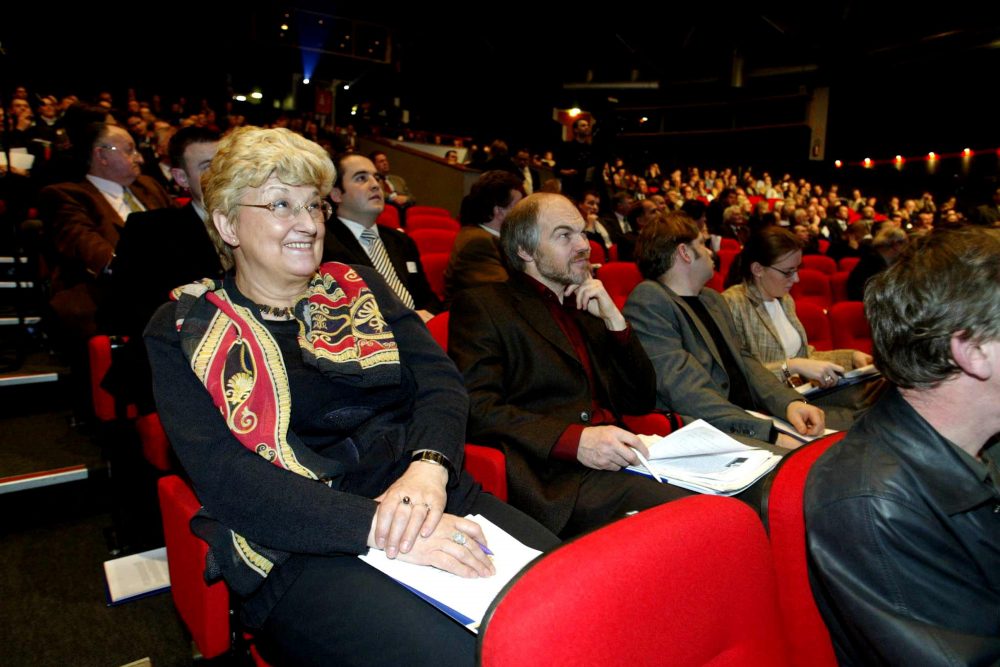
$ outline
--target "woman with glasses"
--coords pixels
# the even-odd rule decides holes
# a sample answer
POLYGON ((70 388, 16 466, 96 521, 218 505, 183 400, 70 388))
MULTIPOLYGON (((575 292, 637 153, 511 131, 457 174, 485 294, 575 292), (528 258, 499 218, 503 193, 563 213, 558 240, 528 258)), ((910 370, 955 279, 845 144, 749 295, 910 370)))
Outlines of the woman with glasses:
POLYGON ((336 263, 320 264, 334 168, 323 148, 285 129, 240 128, 223 140, 202 183, 216 246, 233 261, 234 271, 222 281, 204 281, 174 291, 174 301, 160 308, 146 331, 158 409, 165 428, 203 506, 191 528, 210 545, 206 575, 225 580, 267 660, 283 664, 473 664, 475 636, 356 557, 370 548, 383 549, 390 558, 436 567, 463 577, 485 577, 494 574, 480 526, 462 516, 480 513, 536 549, 552 547, 557 540, 541 526, 487 494, 461 469, 468 402, 460 376, 413 311, 404 307, 375 271, 336 263))
MULTIPOLYGON (((780 227, 770 225, 750 237, 731 268, 730 276, 736 276, 742 281, 724 290, 723 296, 729 306, 739 333, 755 357, 781 380, 792 383, 811 382, 823 388, 835 387, 845 372, 870 364, 873 357, 861 351, 847 349, 820 351, 809 345, 804 328, 796 315, 795 304, 789 293, 792 286, 798 282, 798 271, 802 258, 802 243, 795 235, 780 227)), ((831 424, 830 403, 820 400, 828 414, 827 421, 831 424)))

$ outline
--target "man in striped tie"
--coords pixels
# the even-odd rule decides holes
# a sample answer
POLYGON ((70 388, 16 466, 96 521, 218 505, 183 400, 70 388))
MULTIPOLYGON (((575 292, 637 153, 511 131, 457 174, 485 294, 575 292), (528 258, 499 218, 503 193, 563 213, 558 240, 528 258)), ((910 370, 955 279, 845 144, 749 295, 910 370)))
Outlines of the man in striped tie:
POLYGON ((376 225, 376 219, 385 207, 384 192, 378 179, 375 165, 368 158, 354 154, 344 154, 334 160, 337 171, 336 179, 330 196, 336 206, 336 214, 327 224, 325 241, 324 260, 369 266, 377 270, 403 303, 416 311, 425 321, 441 310, 440 301, 431 289, 424 272, 416 244, 404 233, 376 225))

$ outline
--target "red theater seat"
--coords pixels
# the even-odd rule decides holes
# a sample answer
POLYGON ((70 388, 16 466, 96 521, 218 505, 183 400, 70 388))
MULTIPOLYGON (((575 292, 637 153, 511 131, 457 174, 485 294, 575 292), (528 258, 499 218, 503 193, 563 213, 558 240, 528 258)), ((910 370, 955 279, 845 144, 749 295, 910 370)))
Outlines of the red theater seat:
POLYGON ((407 233, 413 240, 417 247, 420 254, 423 255, 434 253, 450 253, 457 235, 457 227, 455 230, 439 228, 423 228, 421 229, 409 229, 407 233))
POLYGON ((829 310, 834 346, 838 348, 856 349, 868 354, 872 354, 872 342, 870 328, 864 313, 864 303, 856 301, 845 301, 834 304, 829 310))
POLYGON ((806 332, 808 343, 818 350, 833 350, 833 340, 827 311, 822 307, 807 301, 796 303, 796 314, 806 332))
POLYGON ((799 281, 792 286, 790 293, 797 305, 801 302, 807 301, 828 309, 832 303, 832 295, 830 283, 830 276, 825 273, 811 269, 801 269, 798 273, 799 281))
POLYGON ((779 616, 773 561, 765 532, 754 510, 734 499, 711 496, 693 496, 662 505, 614 523, 562 545, 529 565, 490 606, 478 639, 478 656, 483 667, 508 667, 516 665, 648 665, 779 666, 788 664, 786 644, 779 616))
POLYGON ((601 281, 618 308, 621 309, 634 287, 642 281, 642 277, 636 264, 632 262, 610 262, 597 269, 597 278, 601 281))
POLYGON ((766 492, 764 509, 777 576, 777 588, 784 633, 788 642, 791 663, 797 667, 835 667, 837 663, 828 631, 818 611, 809 582, 803 501, 806 479, 813 464, 826 450, 844 437, 845 433, 840 432, 809 444, 785 457, 766 492))
POLYGON ((821 255, 804 255, 802 258, 801 268, 817 270, 830 275, 836 272, 837 268, 837 264, 832 258, 821 255))

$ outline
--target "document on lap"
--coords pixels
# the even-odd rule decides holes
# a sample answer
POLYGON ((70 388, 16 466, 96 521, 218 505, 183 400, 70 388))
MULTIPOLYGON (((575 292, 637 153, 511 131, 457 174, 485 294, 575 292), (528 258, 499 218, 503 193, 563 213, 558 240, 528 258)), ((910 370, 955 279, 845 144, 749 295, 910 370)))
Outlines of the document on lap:
POLYGON ((873 364, 870 364, 865 366, 854 369, 843 374, 839 379, 837 384, 829 388, 824 388, 807 382, 794 388, 801 394, 813 399, 823 396, 841 389, 850 386, 881 377, 881 374, 873 364))
POLYGON ((639 435, 649 452, 649 470, 642 466, 629 466, 626 471, 653 477, 653 472, 668 483, 697 492, 715 495, 735 495, 746 489, 774 468, 781 459, 780 455, 741 443, 704 421, 699 419, 666 436, 639 435))
POLYGON ((808 443, 838 432, 837 430, 826 428, 821 434, 814 436, 805 435, 798 432, 792 424, 778 417, 751 410, 746 410, 747 413, 760 419, 771 420, 775 428, 780 432, 798 440, 804 443, 808 443))
POLYGON ((395 580, 464 626, 473 633, 477 633, 482 619, 491 603, 507 583, 542 552, 526 546, 481 515, 470 515, 465 518, 480 524, 487 541, 497 573, 490 577, 473 579, 465 578, 428 566, 418 565, 387 558, 382 550, 371 549, 359 558, 395 580))

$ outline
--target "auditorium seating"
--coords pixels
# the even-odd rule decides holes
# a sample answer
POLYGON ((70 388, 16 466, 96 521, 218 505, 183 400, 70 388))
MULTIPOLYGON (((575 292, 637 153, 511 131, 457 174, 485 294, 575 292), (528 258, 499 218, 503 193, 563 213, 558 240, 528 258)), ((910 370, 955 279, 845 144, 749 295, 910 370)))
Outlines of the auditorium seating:
POLYGON ((847 348, 859 350, 868 354, 872 354, 872 342, 870 329, 864 311, 864 303, 855 301, 845 301, 833 305, 829 310, 834 346, 838 348, 847 348))
POLYGON ((827 311, 822 307, 808 301, 803 301, 795 305, 797 316, 806 332, 807 342, 818 350, 833 350, 833 339, 827 311))
POLYGON ((849 272, 857 265, 860 260, 860 257, 852 256, 848 256, 846 257, 842 257, 838 262, 838 267, 840 271, 844 271, 849 272))
POLYGON ((848 300, 847 291, 847 282, 850 272, 848 271, 838 271, 830 276, 831 295, 834 303, 848 300))
POLYGON ((610 262, 600 267, 597 271, 597 279, 601 281, 614 302, 619 309, 623 307, 631 291, 642 281, 642 277, 636 264, 632 262, 610 262))
POLYGON ((383 211, 376 219, 376 223, 392 229, 401 229, 400 216, 398 209, 394 206, 386 205, 383 210, 383 211))
POLYGON ((802 258, 801 267, 805 269, 810 269, 817 270, 830 275, 836 272, 837 268, 836 262, 831 258, 824 255, 804 255, 802 258))
POLYGON ((439 299, 444 299, 445 287, 444 274, 450 259, 450 252, 431 252, 426 254, 421 253, 420 259, 429 284, 432 289, 439 299))
POLYGON ((785 637, 779 613, 773 558, 762 524, 754 511, 737 500, 713 496, 693 496, 650 509, 572 540, 534 561, 509 584, 488 610, 478 638, 478 656, 483 667, 526 665, 710 665, 716 666, 789 665, 785 637))
POLYGON ((457 233, 460 227, 459 222, 448 217, 433 215, 419 215, 408 213, 406 221, 406 231, 411 234, 416 231, 430 229, 449 230, 457 233))
POLYGON ((417 229, 410 229, 406 232, 413 240, 416 245, 421 256, 432 253, 450 253, 458 233, 457 228, 453 230, 441 228, 421 228, 417 229))
POLYGON ((804 301, 808 301, 825 308, 829 308, 832 302, 832 296, 829 276, 823 272, 811 269, 801 269, 798 273, 798 281, 792 286, 790 293, 797 304, 804 301))
POLYGON ((433 216, 451 218, 451 213, 446 209, 439 207, 418 205, 407 208, 407 226, 409 226, 410 216, 433 216))
POLYGON ((777 590, 784 635, 788 643, 791 662, 795 667, 833 667, 837 664, 829 634, 817 608, 809 582, 803 499, 806 480, 813 464, 830 447, 843 438, 845 434, 840 432, 806 445, 785 457, 765 492, 763 515, 767 524, 777 577, 777 590))
POLYGON ((590 261, 593 263, 602 264, 608 261, 607 253, 604 247, 599 243, 591 239, 589 242, 591 252, 590 255, 590 261))

